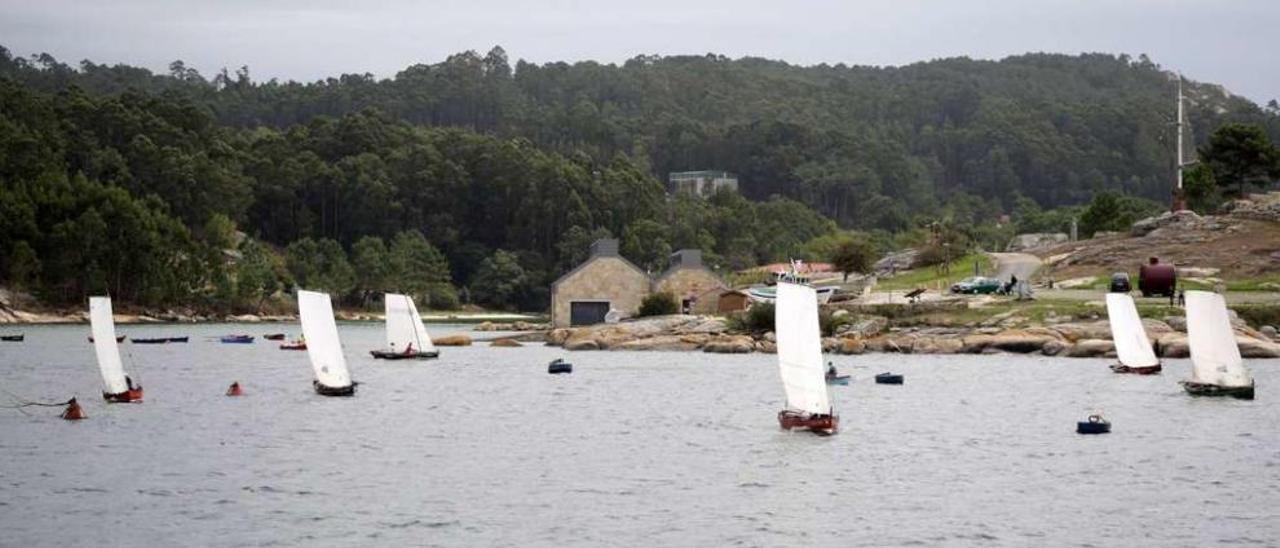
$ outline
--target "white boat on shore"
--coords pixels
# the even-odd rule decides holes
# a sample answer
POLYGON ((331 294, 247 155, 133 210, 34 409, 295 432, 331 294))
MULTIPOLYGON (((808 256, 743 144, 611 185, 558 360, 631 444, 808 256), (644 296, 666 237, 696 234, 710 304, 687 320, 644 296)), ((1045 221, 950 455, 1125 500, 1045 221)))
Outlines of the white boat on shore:
MULTIPOLYGON (((755 302, 761 302, 774 303, 777 299, 777 291, 776 287, 763 286, 765 287, 753 287, 746 290, 748 297, 755 302)), ((839 289, 835 287, 813 287, 819 304, 826 304, 839 289)))

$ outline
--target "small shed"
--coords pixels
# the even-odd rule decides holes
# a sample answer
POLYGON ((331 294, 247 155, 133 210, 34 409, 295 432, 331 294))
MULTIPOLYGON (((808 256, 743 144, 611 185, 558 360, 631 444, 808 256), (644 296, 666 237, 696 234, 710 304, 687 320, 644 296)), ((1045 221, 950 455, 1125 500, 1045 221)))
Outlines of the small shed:
POLYGON ((714 313, 717 309, 719 296, 727 287, 719 276, 703 264, 701 250, 693 249, 682 249, 671 255, 669 268, 658 278, 654 281, 653 288, 654 292, 667 292, 673 294, 680 304, 681 313, 704 314, 714 313))
POLYGON ((580 265, 562 276, 551 285, 551 313, 553 325, 557 327, 588 325, 604 322, 609 311, 614 310, 623 318, 630 317, 638 313, 642 299, 650 293, 650 277, 642 270, 619 255, 617 239, 601 239, 592 244, 590 257, 580 265))
POLYGON ((727 314, 746 310, 750 305, 750 300, 749 295, 745 292, 737 290, 727 290, 719 293, 717 300, 716 314, 727 314))

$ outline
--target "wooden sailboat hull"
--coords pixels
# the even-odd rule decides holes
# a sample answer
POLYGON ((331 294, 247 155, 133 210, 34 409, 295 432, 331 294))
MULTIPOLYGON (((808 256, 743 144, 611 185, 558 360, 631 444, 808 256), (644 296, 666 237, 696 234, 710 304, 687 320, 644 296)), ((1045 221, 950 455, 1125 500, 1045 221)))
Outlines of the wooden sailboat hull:
POLYGON ((1187 381, 1182 381, 1181 383, 1188 394, 1195 396, 1205 396, 1216 397, 1227 396, 1239 399, 1253 400, 1255 384, 1251 384, 1247 386, 1239 387, 1228 387, 1210 384, 1187 381))
POLYGON ((439 356, 439 351, 425 352, 412 352, 407 354, 403 352, 388 351, 382 350, 374 350, 369 353, 376 359, 396 360, 409 359, 433 359, 439 356))
POLYGON ((839 415, 812 415, 790 410, 783 410, 778 413, 778 419, 780 427, 785 430, 800 429, 806 429, 820 435, 832 435, 838 432, 839 415))
POLYGON ((1162 370, 1162 364, 1157 364, 1152 366, 1138 367, 1132 367, 1120 364, 1113 364, 1110 367, 1113 372, 1121 374, 1133 374, 1144 375, 1159 374, 1162 370))
POLYGON ((313 381, 313 387, 317 394, 334 397, 346 397, 353 396, 355 392, 355 388, 358 383, 353 383, 343 387, 332 387, 324 385, 317 381, 313 381))
POLYGON ((103 393, 104 400, 109 403, 139 403, 143 401, 143 390, 141 386, 121 393, 114 394, 103 393))

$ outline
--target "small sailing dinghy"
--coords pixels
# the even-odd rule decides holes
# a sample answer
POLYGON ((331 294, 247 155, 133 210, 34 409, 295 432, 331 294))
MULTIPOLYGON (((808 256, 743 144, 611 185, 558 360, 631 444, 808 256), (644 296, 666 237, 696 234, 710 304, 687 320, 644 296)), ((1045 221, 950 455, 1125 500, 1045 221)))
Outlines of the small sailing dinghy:
POLYGON ((370 351, 374 358, 391 360, 408 359, 425 359, 436 358, 439 354, 424 326, 412 298, 406 295, 388 293, 384 295, 385 311, 385 329, 388 349, 370 351))
POLYGON ((778 413, 779 426, 784 429, 806 429, 821 435, 835 434, 838 430, 838 416, 834 411, 824 374, 818 315, 818 296, 812 287, 781 281, 777 286, 777 297, 775 315, 775 332, 777 336, 777 352, 780 374, 786 396, 786 408, 778 413))
POLYGON ((1197 396, 1229 396, 1241 399, 1254 399, 1255 382, 1244 365, 1223 297, 1216 293, 1195 290, 1185 292, 1188 341, 1193 368, 1191 379, 1180 382, 1189 394, 1197 396))
POLYGON ((1119 363, 1109 366, 1114 372, 1146 375, 1160 373, 1162 366, 1147 335, 1131 295, 1119 293, 1107 293, 1106 303, 1110 327, 1119 363))
POLYGON ((111 302, 110 297, 102 296, 90 297, 90 320, 97 360, 104 383, 103 397, 107 401, 113 403, 142 402, 144 389, 139 385, 135 386, 124 370, 118 347, 118 339, 115 334, 111 302))
POLYGON ((357 384, 351 380, 339 338, 329 294, 302 290, 298 290, 299 314, 302 326, 303 336, 307 342, 307 352, 315 374, 313 385, 316 393, 327 396, 353 396, 357 384))

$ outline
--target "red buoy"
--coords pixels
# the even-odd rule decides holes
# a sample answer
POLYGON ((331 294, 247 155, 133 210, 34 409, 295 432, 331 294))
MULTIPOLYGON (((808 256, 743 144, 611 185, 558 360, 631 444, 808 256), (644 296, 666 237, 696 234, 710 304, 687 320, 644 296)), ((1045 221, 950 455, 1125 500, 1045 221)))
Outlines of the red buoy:
POLYGON ((67 407, 61 415, 61 418, 65 420, 79 420, 87 418, 82 409, 74 397, 67 402, 67 407))
POLYGON ((239 396, 243 395, 241 387, 237 381, 231 384, 227 390, 226 393, 227 396, 239 396))

